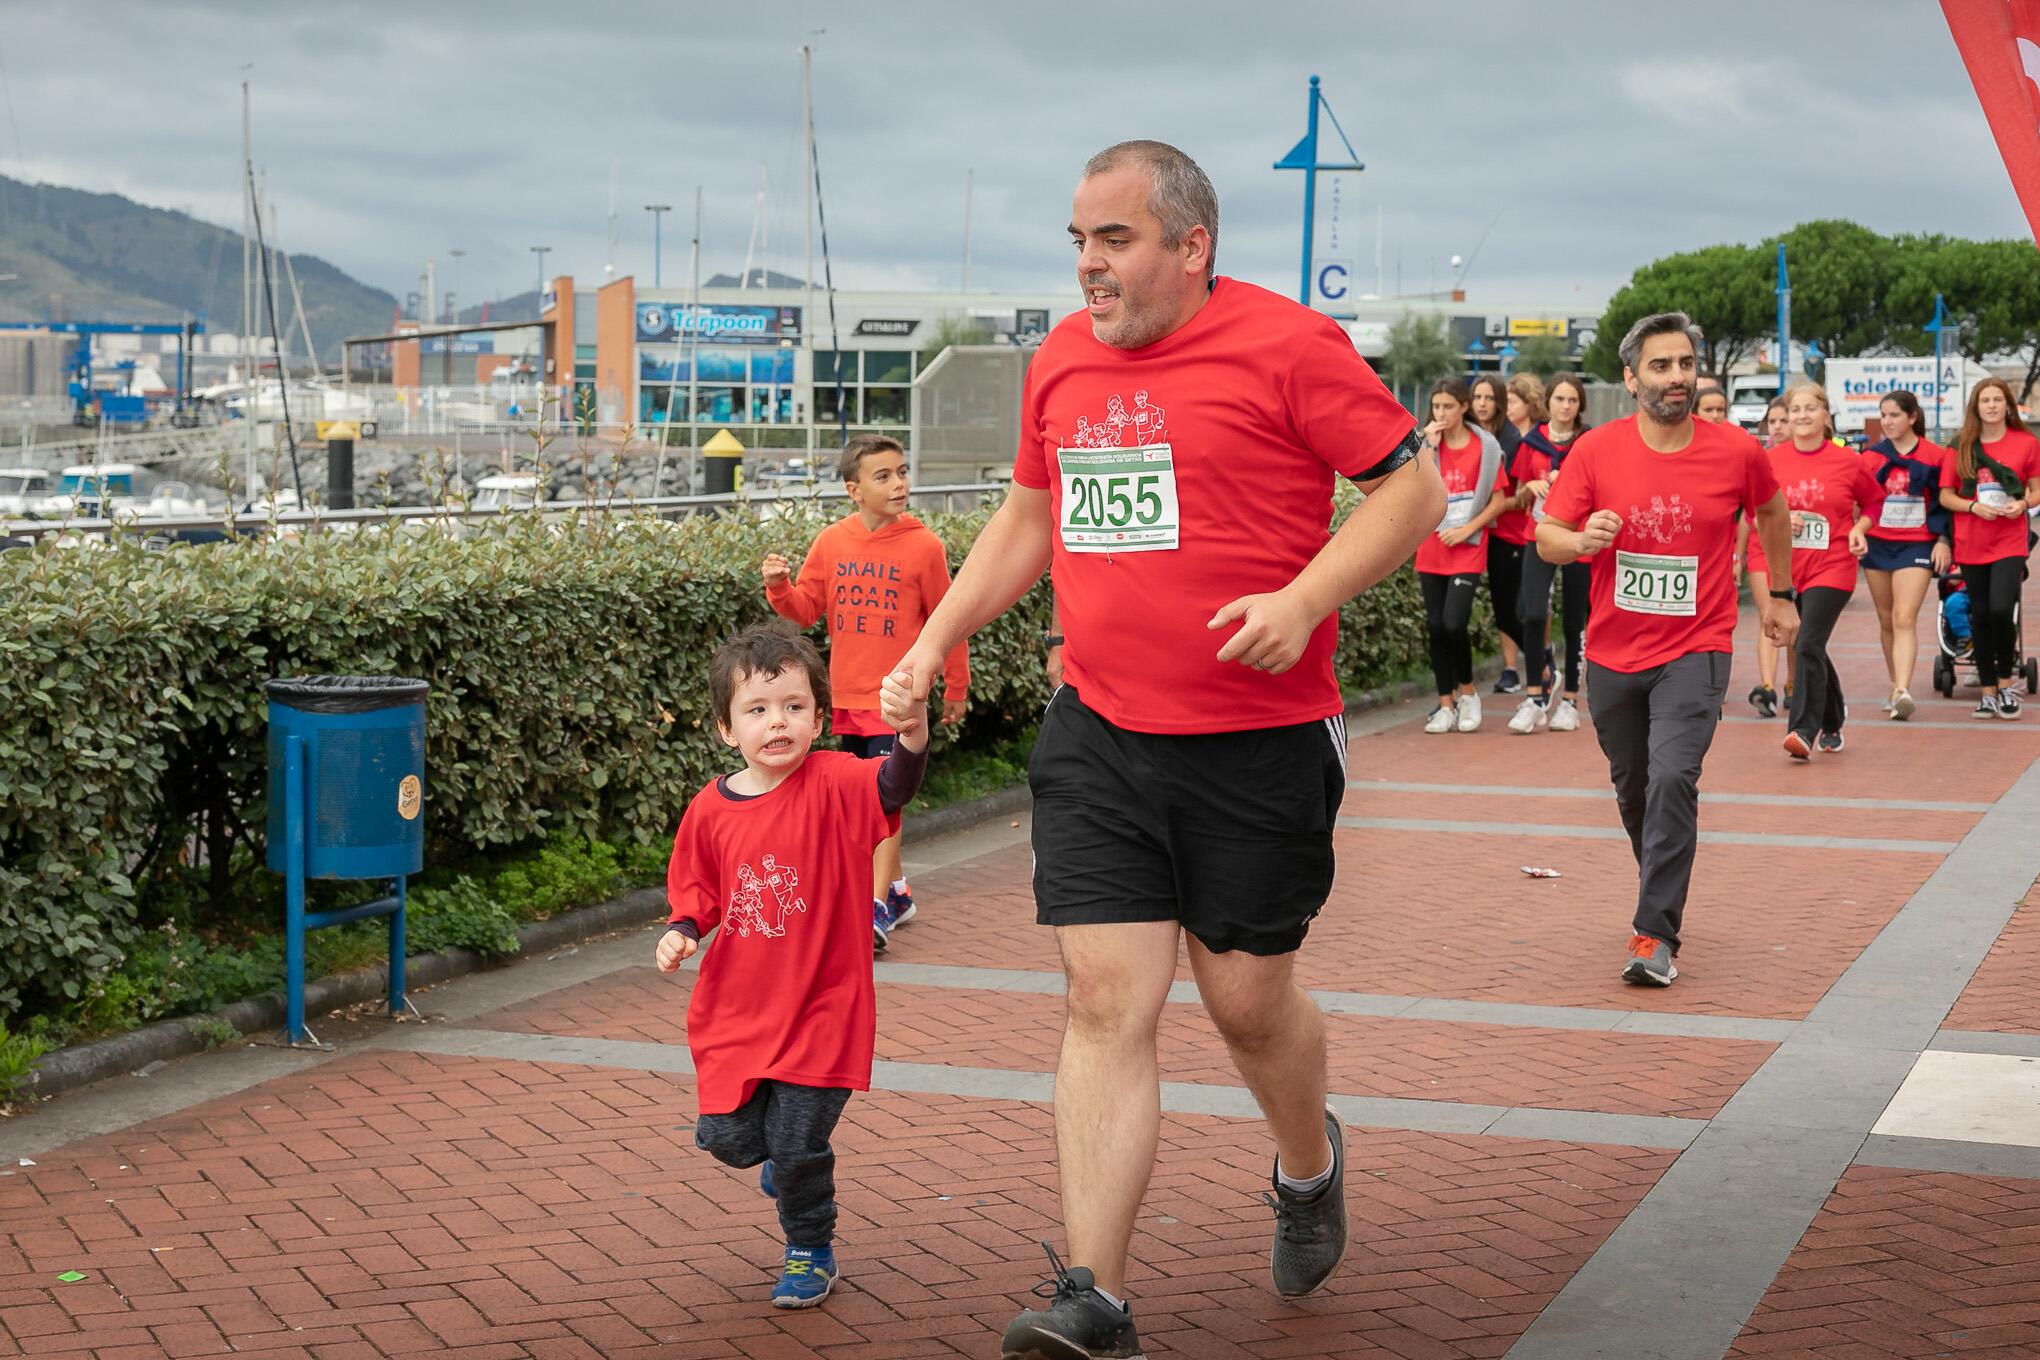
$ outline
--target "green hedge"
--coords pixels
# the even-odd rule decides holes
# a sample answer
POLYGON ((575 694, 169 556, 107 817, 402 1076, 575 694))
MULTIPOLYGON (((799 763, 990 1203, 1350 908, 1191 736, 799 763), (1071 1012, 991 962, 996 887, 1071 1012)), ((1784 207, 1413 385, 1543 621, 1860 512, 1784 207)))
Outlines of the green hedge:
MULTIPOLYGON (((275 900, 259 879, 266 770, 264 678, 321 672, 413 675, 428 680, 428 863, 536 841, 556 832, 657 844, 667 839, 687 795, 729 762, 705 708, 705 657, 723 636, 768 616, 756 570, 767 550, 798 557, 827 517, 798 511, 783 518, 701 517, 677 525, 512 523, 470 535, 380 529, 153 553, 125 544, 106 551, 46 549, 0 553, 0 558, 0 1020, 72 1009, 199 885, 215 914, 275 900)), ((992 749, 1023 730, 1047 698, 1038 639, 1050 606, 1044 585, 974 639, 972 713, 949 740, 992 749)), ((1343 683, 1355 689, 1407 674, 1423 657, 1422 609, 1407 569, 1346 608, 1338 660, 1343 683)), ((928 516, 958 563, 990 511, 928 516)))

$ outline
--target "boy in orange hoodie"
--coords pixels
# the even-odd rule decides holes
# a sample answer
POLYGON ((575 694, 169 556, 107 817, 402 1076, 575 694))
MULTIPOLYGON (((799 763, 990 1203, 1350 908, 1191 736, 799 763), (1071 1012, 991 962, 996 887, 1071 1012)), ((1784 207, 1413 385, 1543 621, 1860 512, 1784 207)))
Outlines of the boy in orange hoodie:
MULTIPOLYGON (((830 643, 831 725, 844 750, 865 758, 890 754, 895 734, 878 713, 881 684, 913 642, 950 585, 945 546, 921 521, 908 514, 909 480, 903 446, 884 435, 860 435, 847 442, 838 465, 855 512, 821 532, 810 546, 796 580, 785 557, 769 553, 760 567, 768 601, 776 612, 805 628, 824 618, 830 643)), ((891 928, 911 921, 917 910, 901 866, 899 832, 879 845, 874 860, 873 936, 875 949, 884 950, 891 928)), ((964 715, 969 677, 967 644, 959 644, 946 660, 942 724, 956 724, 964 715)))

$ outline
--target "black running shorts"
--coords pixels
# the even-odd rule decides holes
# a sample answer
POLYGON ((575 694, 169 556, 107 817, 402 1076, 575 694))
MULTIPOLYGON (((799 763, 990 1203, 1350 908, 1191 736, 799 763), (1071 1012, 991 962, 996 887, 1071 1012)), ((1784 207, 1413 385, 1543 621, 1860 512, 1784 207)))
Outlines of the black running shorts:
POLYGON ((1278 955, 1295 951, 1329 895, 1334 873, 1332 831, 1346 786, 1343 717, 1259 730, 1189 735, 1148 734, 1117 728, 1082 703, 1073 687, 1058 689, 1044 716, 1030 762, 1037 921, 1048 926, 1175 921, 1212 951, 1278 955))

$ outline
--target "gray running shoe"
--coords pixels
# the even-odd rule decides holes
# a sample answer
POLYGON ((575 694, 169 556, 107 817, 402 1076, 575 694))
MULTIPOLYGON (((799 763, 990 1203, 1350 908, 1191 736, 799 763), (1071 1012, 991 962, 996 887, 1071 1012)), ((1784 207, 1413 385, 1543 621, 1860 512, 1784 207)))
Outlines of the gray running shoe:
POLYGON ((1630 944, 1628 960, 1622 972, 1622 978, 1625 982, 1661 986, 1669 986, 1678 976, 1670 945, 1649 935, 1635 934, 1630 944))
POLYGON ((1036 1288, 1035 1294, 1052 1300, 1045 1309, 1023 1311, 1005 1330, 1002 1341, 1002 1360, 1142 1360, 1142 1353, 1129 1308, 1114 1306, 1097 1292, 1093 1271, 1081 1266, 1065 1268, 1050 1245, 1043 1241, 1051 1262, 1053 1282, 1036 1288))
POLYGON ((1276 1179, 1274 1194, 1263 1194, 1277 1218, 1272 1255, 1272 1276, 1277 1293, 1288 1298, 1307 1295, 1321 1286, 1342 1260, 1348 1244, 1347 1215, 1344 1193, 1344 1129, 1339 1116, 1329 1108, 1325 1112, 1325 1128, 1332 1151, 1331 1177, 1315 1192, 1305 1197, 1282 1187, 1276 1179))

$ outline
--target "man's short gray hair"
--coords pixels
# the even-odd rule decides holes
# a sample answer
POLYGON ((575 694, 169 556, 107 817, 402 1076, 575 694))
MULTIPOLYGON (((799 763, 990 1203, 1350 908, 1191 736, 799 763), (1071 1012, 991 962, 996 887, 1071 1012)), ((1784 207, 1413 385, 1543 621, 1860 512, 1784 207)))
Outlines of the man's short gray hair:
POLYGON ((1148 210, 1160 222, 1164 245, 1173 248, 1180 245, 1194 227, 1204 226, 1210 241, 1206 266, 1206 278, 1214 276, 1219 210, 1216 192, 1204 171, 1186 154, 1171 145, 1156 140, 1138 139, 1117 143, 1092 156, 1082 172, 1085 179, 1132 164, 1145 168, 1151 181, 1148 210))
POLYGON ((1639 369, 1641 350, 1645 341, 1654 336, 1678 332, 1685 334, 1691 343, 1697 361, 1704 348, 1704 333, 1685 312, 1674 311, 1643 316, 1636 321, 1622 339, 1618 347, 1619 357, 1625 366, 1633 371, 1639 369))

